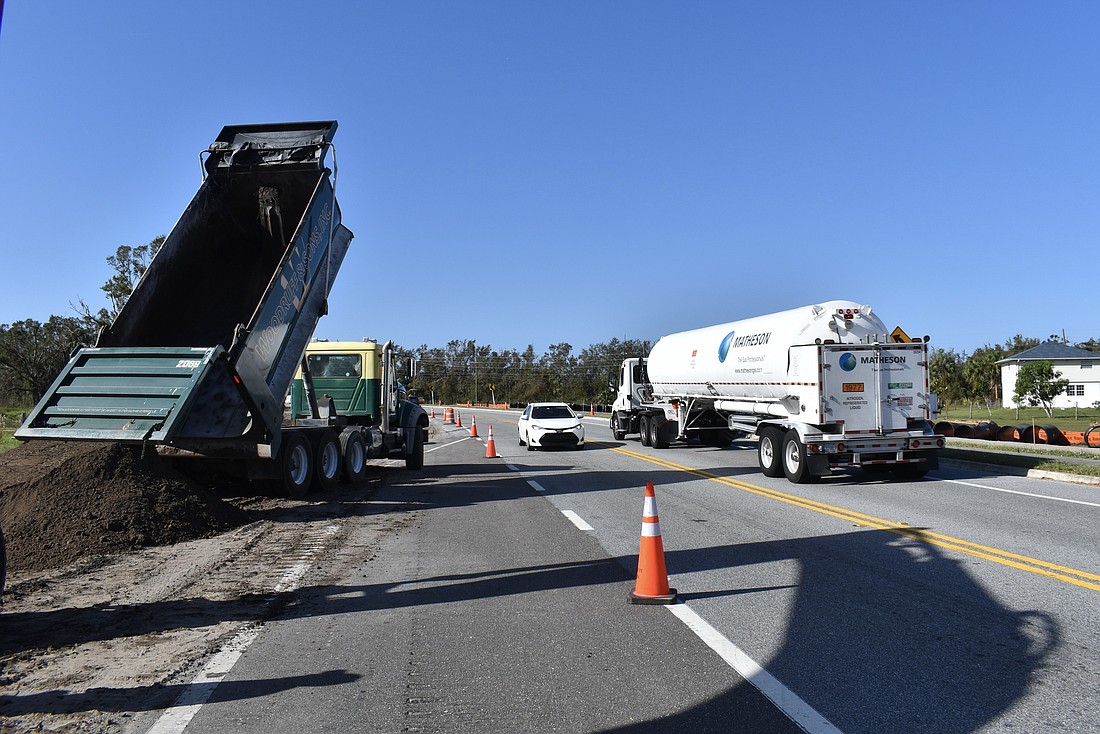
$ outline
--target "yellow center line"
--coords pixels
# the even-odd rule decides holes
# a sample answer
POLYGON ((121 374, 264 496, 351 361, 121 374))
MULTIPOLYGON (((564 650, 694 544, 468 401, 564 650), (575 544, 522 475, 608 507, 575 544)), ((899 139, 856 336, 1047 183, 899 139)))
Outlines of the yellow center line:
POLYGON ((607 444, 598 444, 615 452, 669 469, 681 472, 795 506, 848 521, 869 526, 932 545, 945 548, 1096 591, 1100 590, 1100 574, 1083 571, 942 534, 910 527, 905 523, 887 520, 855 511, 723 476, 658 457, 607 444))

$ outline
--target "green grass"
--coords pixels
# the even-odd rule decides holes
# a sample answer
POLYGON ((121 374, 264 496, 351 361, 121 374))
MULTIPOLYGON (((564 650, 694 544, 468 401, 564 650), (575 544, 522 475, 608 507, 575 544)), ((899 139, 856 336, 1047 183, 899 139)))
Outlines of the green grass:
POLYGON ((29 412, 29 408, 19 407, 0 407, 0 453, 4 452, 21 444, 21 442, 14 439, 12 435, 14 431, 20 424, 22 414, 29 412))
POLYGON ((1053 424, 1063 431, 1077 431, 1082 432, 1090 426, 1100 422, 1100 410, 1090 406, 1077 409, 1055 409, 1053 418, 1048 418, 1042 408, 1020 408, 1018 412, 1013 408, 994 408, 989 412, 982 406, 974 406, 972 411, 968 405, 953 405, 946 408, 942 406, 939 420, 958 422, 970 422, 993 421, 1002 426, 1053 424))
MULTIPOLYGON (((954 448, 942 449, 941 456, 945 458, 982 463, 1080 475, 1100 478, 1100 461, 1087 464, 1071 463, 1059 461, 1055 458, 1023 455, 1015 452, 1021 449, 991 451, 987 450, 965 450, 954 448)), ((1050 455, 1057 455, 1052 451, 1047 451, 1050 455)))

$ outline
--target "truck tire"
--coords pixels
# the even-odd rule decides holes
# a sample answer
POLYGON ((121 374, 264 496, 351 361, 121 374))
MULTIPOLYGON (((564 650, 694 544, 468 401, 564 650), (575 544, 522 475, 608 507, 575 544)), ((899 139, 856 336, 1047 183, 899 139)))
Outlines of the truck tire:
POLYGON ((644 415, 639 418, 639 425, 640 441, 643 446, 650 446, 651 442, 650 425, 650 418, 644 415))
POLYGON ((789 481, 796 484, 810 483, 816 480, 809 470, 805 446, 799 437, 797 430, 788 431, 783 441, 782 460, 783 471, 789 481))
POLYGON ((619 416, 617 413, 613 413, 610 419, 610 426, 614 439, 618 441, 624 440, 626 436, 626 431, 621 429, 620 426, 619 416))
POLYGON ((768 477, 776 478, 783 475, 781 440, 783 435, 776 429, 761 429, 759 434, 758 461, 761 472, 768 477))
POLYGON ((348 483, 355 483, 362 480, 365 474, 366 448, 362 433, 357 430, 352 429, 343 431, 340 435, 340 442, 343 468, 342 479, 348 483))
POLYGON ((661 418, 654 417, 650 422, 650 444, 653 448, 660 449, 667 449, 670 444, 669 427, 669 422, 661 418))
POLYGON ((423 468, 424 464, 424 444, 422 431, 418 430, 414 430, 412 434, 412 444, 406 458, 405 468, 409 470, 419 470, 423 468))
POLYGON ((305 435, 297 431, 287 431, 275 461, 277 476, 267 484, 281 493, 293 498, 300 498, 306 496, 312 480, 313 451, 305 435))
POLYGON ((310 489, 315 492, 332 490, 340 481, 342 466, 342 449, 338 434, 332 429, 313 434, 312 445, 314 462, 313 481, 310 489))

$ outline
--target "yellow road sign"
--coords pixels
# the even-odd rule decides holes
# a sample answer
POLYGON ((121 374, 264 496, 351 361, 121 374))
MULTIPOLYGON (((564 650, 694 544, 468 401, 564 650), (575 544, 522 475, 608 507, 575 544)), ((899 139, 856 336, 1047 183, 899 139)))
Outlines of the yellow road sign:
POLYGON ((914 342, 899 325, 890 334, 890 339, 892 343, 909 343, 914 342))

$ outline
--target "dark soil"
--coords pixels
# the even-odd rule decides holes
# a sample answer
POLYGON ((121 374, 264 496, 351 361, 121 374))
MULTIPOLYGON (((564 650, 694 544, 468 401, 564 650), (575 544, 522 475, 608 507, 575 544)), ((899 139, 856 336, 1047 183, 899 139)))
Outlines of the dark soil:
POLYGON ((64 566, 86 556, 116 553, 147 546, 164 545, 213 535, 249 522, 249 513, 222 500, 216 492, 182 476, 152 450, 117 443, 32 441, 0 455, 0 521, 7 544, 9 570, 33 571, 64 566))

